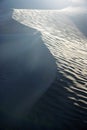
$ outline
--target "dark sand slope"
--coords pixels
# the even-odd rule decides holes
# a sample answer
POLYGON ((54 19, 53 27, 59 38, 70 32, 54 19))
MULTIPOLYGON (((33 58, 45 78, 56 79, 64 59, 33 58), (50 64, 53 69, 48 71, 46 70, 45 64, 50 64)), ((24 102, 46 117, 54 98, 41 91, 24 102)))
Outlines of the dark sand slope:
POLYGON ((70 16, 70 18, 81 32, 83 33, 83 35, 87 37, 87 12, 84 14, 78 14, 74 16, 72 16, 74 15, 70 16))
POLYGON ((56 73, 56 66, 55 61, 49 50, 47 48, 43 42, 41 38, 41 34, 34 29, 26 27, 26 26, 19 23, 11 19, 9 22, 2 26, 1 24, 0 29, 0 116, 0 123, 1 123, 0 127, 6 127, 15 126, 15 128, 20 121, 21 124, 21 119, 22 121, 29 111, 30 108, 47 89, 53 81, 55 79, 56 73))

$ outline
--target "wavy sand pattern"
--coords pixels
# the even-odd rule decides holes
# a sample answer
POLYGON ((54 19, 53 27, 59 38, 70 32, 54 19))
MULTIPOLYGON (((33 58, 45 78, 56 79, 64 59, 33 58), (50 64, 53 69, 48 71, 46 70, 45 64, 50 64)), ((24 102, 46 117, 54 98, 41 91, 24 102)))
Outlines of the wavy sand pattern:
MULTIPOLYGON (((57 11, 53 11, 47 10, 49 11, 33 10, 14 10, 13 17, 13 18, 22 23, 30 27, 32 27, 38 30, 42 33, 42 38, 44 42, 52 54, 55 58, 55 60, 57 67, 57 73, 56 78, 54 82, 50 87, 46 93, 41 97, 25 120, 31 122, 31 128, 33 126, 32 125, 38 127, 42 126, 52 128, 58 128, 61 130, 83 130, 87 128, 87 38, 81 31, 69 16, 69 15, 62 13, 64 12, 57 11)), ((28 126, 29 124, 25 125, 28 126)))

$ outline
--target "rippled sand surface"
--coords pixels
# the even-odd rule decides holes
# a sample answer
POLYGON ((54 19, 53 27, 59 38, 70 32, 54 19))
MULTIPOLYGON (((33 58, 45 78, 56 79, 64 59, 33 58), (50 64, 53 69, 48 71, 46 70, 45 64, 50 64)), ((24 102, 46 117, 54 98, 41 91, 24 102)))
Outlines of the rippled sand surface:
MULTIPOLYGON (((36 104, 31 111, 29 117, 28 115, 25 122, 29 121, 31 122, 31 126, 42 127, 42 126, 52 128, 57 128, 61 130, 83 130, 87 128, 87 38, 84 34, 82 30, 76 25, 80 23, 78 19, 77 24, 74 22, 74 18, 73 18, 67 14, 62 13, 64 12, 57 11, 53 11, 47 10, 49 11, 33 10, 17 10, 15 9, 13 14, 13 18, 18 21, 30 27, 32 27, 38 30, 42 33, 42 38, 45 44, 48 48, 52 54, 54 56, 57 67, 57 73, 55 81, 53 83, 48 90, 40 99, 36 104)), ((75 18, 79 19, 78 18, 77 15, 75 18)))

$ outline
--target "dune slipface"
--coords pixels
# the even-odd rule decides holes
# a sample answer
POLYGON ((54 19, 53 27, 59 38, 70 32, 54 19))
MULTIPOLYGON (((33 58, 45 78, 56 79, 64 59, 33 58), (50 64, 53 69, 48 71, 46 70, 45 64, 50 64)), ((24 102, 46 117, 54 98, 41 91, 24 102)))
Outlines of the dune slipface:
POLYGON ((11 21, 9 21, 2 26, 0 28, 0 103, 0 107, 1 121, 2 125, 14 125, 16 126, 23 118, 27 113, 32 106, 37 100, 47 89, 53 81, 55 77, 56 73, 56 66, 53 57, 50 52, 42 41, 40 32, 38 32, 34 29, 27 27, 24 25, 19 23, 12 19, 9 20, 11 21))

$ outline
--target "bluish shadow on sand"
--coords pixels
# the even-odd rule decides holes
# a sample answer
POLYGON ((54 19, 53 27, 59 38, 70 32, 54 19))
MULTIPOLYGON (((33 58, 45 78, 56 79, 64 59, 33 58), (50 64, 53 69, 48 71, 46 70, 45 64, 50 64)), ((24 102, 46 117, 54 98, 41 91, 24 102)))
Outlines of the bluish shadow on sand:
POLYGON ((1 127, 5 126, 9 126, 14 124, 17 125, 17 123, 21 122, 22 118, 29 112, 29 110, 32 106, 48 88, 54 80, 56 76, 56 66, 55 61, 53 57, 41 38, 41 33, 36 30, 28 27, 12 19, 13 20, 8 21, 5 25, 0 27, 0 113, 1 127))
POLYGON ((87 37, 87 13, 83 13, 85 14, 78 14, 70 16, 70 18, 72 21, 76 26, 83 34, 83 35, 87 37))

